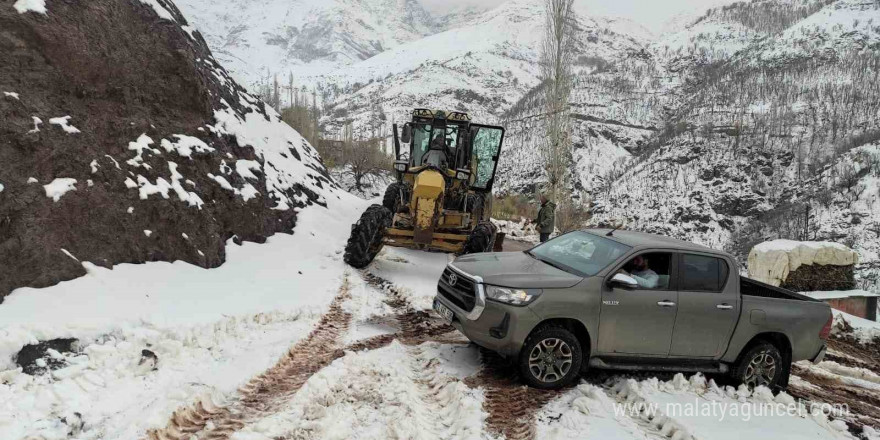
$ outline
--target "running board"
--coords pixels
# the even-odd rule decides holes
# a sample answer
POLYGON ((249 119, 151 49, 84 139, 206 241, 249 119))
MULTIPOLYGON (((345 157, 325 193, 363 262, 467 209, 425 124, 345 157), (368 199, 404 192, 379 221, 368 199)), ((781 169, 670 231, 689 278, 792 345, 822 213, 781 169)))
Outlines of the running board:
POLYGON ((700 363, 688 363, 682 364, 639 362, 622 362, 606 361, 600 358, 591 358, 588 365, 593 368, 604 369, 634 371, 654 371, 679 372, 729 373, 729 364, 712 362, 700 363))

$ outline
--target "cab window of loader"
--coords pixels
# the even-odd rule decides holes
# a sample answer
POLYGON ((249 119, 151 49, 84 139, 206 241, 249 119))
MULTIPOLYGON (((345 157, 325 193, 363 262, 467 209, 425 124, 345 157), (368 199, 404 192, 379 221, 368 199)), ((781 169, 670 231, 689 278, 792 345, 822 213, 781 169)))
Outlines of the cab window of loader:
POLYGON ((491 182, 494 175, 498 156, 502 143, 504 130, 500 127, 478 126, 472 126, 475 131, 472 142, 473 154, 471 167, 474 171, 476 178, 472 186, 476 188, 487 189, 491 182))
POLYGON ((411 166, 418 166, 422 164, 423 157, 429 148, 431 137, 431 126, 426 124, 412 124, 412 141, 411 145, 412 149, 411 162, 411 166))

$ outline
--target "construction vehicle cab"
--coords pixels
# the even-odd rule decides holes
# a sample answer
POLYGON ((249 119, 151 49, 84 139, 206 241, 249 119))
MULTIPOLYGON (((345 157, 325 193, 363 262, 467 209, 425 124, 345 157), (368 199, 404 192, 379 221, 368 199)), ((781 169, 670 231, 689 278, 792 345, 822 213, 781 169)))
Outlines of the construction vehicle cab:
POLYGON ((467 113, 422 109, 415 109, 412 114, 412 120, 405 124, 399 136, 397 125, 393 126, 395 157, 394 167, 397 179, 387 188, 382 204, 369 207, 352 229, 352 234, 346 247, 345 261, 357 268, 366 266, 385 244, 409 248, 460 253, 484 252, 491 250, 495 240, 496 228, 489 220, 491 212, 491 192, 504 135, 504 128, 471 123, 467 113), (408 145, 407 151, 401 151, 401 142, 408 145))

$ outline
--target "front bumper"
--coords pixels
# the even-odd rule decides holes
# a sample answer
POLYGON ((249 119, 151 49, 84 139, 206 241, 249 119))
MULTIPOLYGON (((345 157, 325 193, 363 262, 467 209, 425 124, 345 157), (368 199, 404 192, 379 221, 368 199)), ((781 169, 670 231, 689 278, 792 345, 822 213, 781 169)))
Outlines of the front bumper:
POLYGON ((475 319, 468 318, 469 313, 458 307, 438 292, 434 300, 449 308, 453 313, 452 325, 470 340, 480 346, 499 353, 505 357, 517 356, 529 332, 538 322, 538 317, 527 307, 510 306, 492 301, 486 301, 482 311, 475 319))
POLYGON ((827 348, 827 347, 824 343, 821 348, 817 354, 811 361, 815 364, 817 364, 823 361, 826 354, 827 348))

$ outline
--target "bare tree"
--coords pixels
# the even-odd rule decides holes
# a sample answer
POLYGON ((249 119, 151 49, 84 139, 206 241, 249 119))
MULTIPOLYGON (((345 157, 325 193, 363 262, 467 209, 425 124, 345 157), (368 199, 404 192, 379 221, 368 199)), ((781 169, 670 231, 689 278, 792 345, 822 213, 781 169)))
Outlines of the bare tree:
POLYGON ((371 179, 375 179, 390 168, 390 158, 381 151, 381 138, 376 137, 365 140, 354 140, 352 123, 350 122, 343 127, 342 147, 343 151, 343 173, 349 175, 354 183, 354 189, 359 192, 364 192, 364 188, 369 184, 371 179))
POLYGON ((549 190, 557 200, 561 200, 562 193, 566 187, 571 156, 571 131, 569 115, 569 103, 572 87, 572 67, 574 59, 574 25, 573 0, 545 0, 545 35, 542 43, 541 72, 544 86, 546 118, 545 139, 540 149, 548 182, 549 190))

